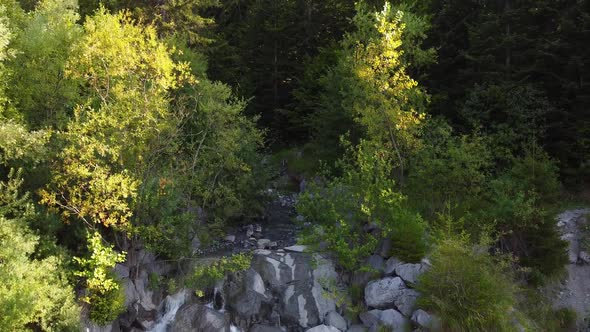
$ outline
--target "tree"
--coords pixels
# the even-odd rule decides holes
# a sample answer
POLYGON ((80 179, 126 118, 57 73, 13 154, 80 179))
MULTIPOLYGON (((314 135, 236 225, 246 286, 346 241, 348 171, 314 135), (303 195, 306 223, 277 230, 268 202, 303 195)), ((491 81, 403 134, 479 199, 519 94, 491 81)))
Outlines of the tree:
POLYGON ((43 193, 43 201, 51 206, 60 208, 65 218, 72 216, 83 220, 91 227, 95 223, 107 226, 123 226, 129 223, 138 186, 145 170, 149 168, 150 153, 158 153, 152 149, 160 136, 164 136, 173 126, 168 115, 167 90, 176 87, 177 74, 184 71, 185 65, 174 63, 166 46, 158 40, 153 27, 142 27, 134 24, 128 14, 122 13, 112 15, 101 9, 93 17, 89 17, 84 26, 85 34, 75 46, 67 68, 68 76, 86 81, 85 103, 77 106, 66 131, 61 136, 64 146, 56 161, 56 171, 51 184, 43 193))
POLYGON ((7 93, 13 104, 24 118, 31 128, 38 129, 44 127, 64 127, 74 107, 78 101, 78 83, 72 77, 68 77, 64 74, 66 62, 70 54, 70 48, 81 36, 80 26, 76 24, 79 18, 77 11, 77 3, 73 0, 44 0, 38 3, 34 11, 27 14, 16 30, 12 46, 16 51, 16 56, 7 63, 12 72, 8 86, 7 93))
MULTIPOLYGON (((416 128, 423 116, 426 96, 407 72, 409 56, 403 57, 405 50, 403 43, 405 25, 403 19, 404 13, 386 3, 382 11, 375 13, 371 12, 366 4, 359 2, 353 22, 356 30, 345 35, 341 43, 341 50, 336 53, 337 61, 319 80, 322 88, 316 113, 311 115, 315 127, 314 134, 317 140, 330 149, 336 146, 340 135, 350 131, 352 141, 356 142, 360 137, 381 142, 396 154, 397 164, 403 171, 408 148, 412 143, 416 128)), ((420 49, 415 44, 407 48, 420 49)), ((417 40, 414 35, 409 40, 417 40)), ((417 52, 411 55, 417 57, 417 52)))

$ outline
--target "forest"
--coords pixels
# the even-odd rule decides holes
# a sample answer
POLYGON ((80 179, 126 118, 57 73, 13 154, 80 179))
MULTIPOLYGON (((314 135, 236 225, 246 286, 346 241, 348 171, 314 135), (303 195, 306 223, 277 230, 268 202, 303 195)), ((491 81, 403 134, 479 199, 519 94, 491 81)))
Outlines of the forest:
POLYGON ((590 0, 0 0, 0 331, 179 331, 226 332, 439 331, 587 331, 590 325, 590 0), (286 282, 282 272, 264 273, 266 261, 293 267, 286 282), (253 279, 263 285, 258 293, 232 286, 253 279), (279 225, 292 235, 275 243, 270 235, 279 225), (225 323, 221 325, 197 317, 208 310, 225 323), (337 277, 330 281, 317 277, 329 265, 337 277), (405 295, 392 295, 391 282, 401 283, 405 295), (308 292, 318 306, 309 310, 308 292), (577 290, 563 282, 576 279, 577 290), (183 301, 172 309, 179 293, 183 301), (218 292, 224 303, 218 311, 218 292))

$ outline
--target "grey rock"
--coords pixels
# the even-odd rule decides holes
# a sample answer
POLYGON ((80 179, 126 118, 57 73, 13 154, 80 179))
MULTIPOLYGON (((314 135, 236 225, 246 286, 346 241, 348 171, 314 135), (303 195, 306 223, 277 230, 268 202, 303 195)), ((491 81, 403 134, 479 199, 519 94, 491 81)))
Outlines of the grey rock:
POLYGON ((330 326, 332 326, 340 330, 341 331, 346 331, 347 327, 347 323, 345 319, 338 313, 334 311, 332 311, 327 314, 325 318, 324 323, 330 326))
POLYGON ((404 316, 409 317, 411 316, 415 306, 419 293, 412 289, 401 289, 399 295, 394 302, 396 307, 404 316))
POLYGON ((384 269, 384 258, 378 255, 371 255, 367 260, 367 265, 371 268, 377 271, 382 272, 384 269))
POLYGON ((432 330, 437 331, 441 329, 441 325, 440 320, 436 317, 428 313, 421 309, 418 309, 412 314, 411 319, 414 323, 423 328, 432 330))
POLYGON ((353 325, 349 327, 349 329, 345 332, 367 332, 367 328, 361 325, 353 325))
POLYGON ((228 242, 232 242, 231 243, 235 242, 236 237, 234 236, 236 235, 229 235, 225 236, 224 240, 228 242))
POLYGON ((393 331, 404 331, 408 330, 409 326, 409 320, 402 315, 402 314, 397 311, 393 309, 389 309, 381 312, 380 320, 380 324, 392 328, 393 331))
POLYGON ((582 262, 586 264, 590 264, 590 255, 585 251, 580 251, 579 254, 579 258, 582 262))
POLYGON ((392 242, 390 238, 385 238, 381 240, 378 252, 379 255, 384 258, 388 258, 391 256, 392 248, 392 242))
POLYGON ((116 264, 114 270, 115 273, 120 279, 124 279, 129 278, 130 272, 129 268, 126 265, 122 264, 116 264))
POLYGON ((265 325, 256 324, 250 328, 249 332, 284 332, 284 330, 278 327, 274 327, 265 325))
POLYGON ((307 246, 303 245, 292 245, 294 246, 285 247, 284 249, 287 251, 293 252, 297 252, 299 253, 304 252, 307 248, 307 246))
POLYGON ((370 307, 383 309, 390 308, 395 304, 396 299, 404 293, 400 291, 407 288, 404 282, 398 277, 387 277, 382 279, 370 282, 365 288, 365 303, 370 307))
POLYGON ((339 332, 339 330, 334 327, 330 326, 327 326, 322 324, 322 325, 317 326, 307 330, 306 332, 339 332))
POLYGON ((404 263, 394 257, 391 257, 385 262, 384 271, 386 275, 393 275, 395 272, 395 268, 400 265, 404 263))
POLYGON ((171 327, 171 331, 180 332, 190 332, 194 331, 207 332, 229 332, 229 326, 230 326, 228 317, 221 313, 202 305, 196 304, 186 304, 181 307, 177 313, 173 324, 171 327))
POLYGON ((257 247, 260 249, 266 249, 270 247, 271 240, 267 239, 259 239, 257 242, 257 247))
POLYGON ((320 281, 334 279, 338 276, 332 262, 319 256, 313 256, 317 264, 312 264, 310 255, 296 252, 283 252, 264 250, 256 250, 252 262, 252 268, 258 272, 265 286, 275 294, 279 294, 278 303, 274 305, 280 315, 282 324, 298 325, 303 328, 309 328, 321 324, 328 312, 335 311, 336 307, 334 300, 329 297, 320 281), (311 266, 317 266, 314 271, 311 266))
POLYGON ((249 225, 247 226, 246 227, 246 237, 248 238, 252 237, 252 236, 254 233, 254 227, 253 225, 249 225))
POLYGON ((227 277, 224 290, 227 295, 227 306, 232 309, 241 318, 247 319, 259 313, 262 303, 269 300, 266 294, 266 291, 263 280, 258 272, 251 268, 244 272, 231 275, 227 277))
POLYGON ((400 264, 395 269, 395 273, 406 282, 411 284, 415 284, 417 282, 418 278, 422 273, 422 264, 400 264))
POLYGON ((365 327, 369 327, 374 325, 378 323, 380 319, 380 310, 373 310, 369 312, 364 312, 359 314, 359 318, 365 327))

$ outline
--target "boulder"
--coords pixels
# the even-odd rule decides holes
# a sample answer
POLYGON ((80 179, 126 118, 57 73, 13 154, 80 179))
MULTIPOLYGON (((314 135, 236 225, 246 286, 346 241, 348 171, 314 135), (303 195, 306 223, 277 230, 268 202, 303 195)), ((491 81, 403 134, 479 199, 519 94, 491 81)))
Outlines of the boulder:
POLYGON ((579 258, 582 263, 586 264, 590 264, 590 254, 589 254, 585 251, 580 251, 579 254, 579 258))
POLYGON ((178 311, 171 327, 171 331, 180 332, 190 332, 194 331, 207 332, 230 332, 230 325, 228 317, 223 314, 205 306, 197 304, 184 304, 178 311))
POLYGON ((411 319, 414 323, 423 328, 435 331, 441 330, 441 325, 440 320, 436 317, 428 313, 421 309, 418 309, 412 314, 411 319))
POLYGON ((234 236, 236 235, 229 235, 225 236, 224 240, 228 242, 232 242, 231 243, 235 242, 236 237, 234 236))
POLYGON ((257 247, 260 249, 266 249, 270 247, 271 240, 267 239, 261 239, 257 240, 257 247))
POLYGON ((385 275, 393 275, 395 272, 395 268, 400 265, 404 263, 394 257, 390 257, 385 263, 384 270, 385 275))
POLYGON ((361 325, 353 325, 349 327, 349 329, 345 332, 367 332, 367 328, 361 325))
POLYGON ((380 241, 380 243, 379 248, 377 253, 382 257, 384 258, 388 258, 391 256, 392 248, 392 242, 390 238, 385 238, 380 241))
POLYGON ((381 312, 380 319, 380 324, 389 327, 394 331, 407 331, 409 327, 409 320, 400 313, 393 309, 389 309, 381 312))
POLYGON ((262 303, 269 300, 262 278, 258 272, 251 268, 244 272, 235 274, 228 276, 225 286, 225 292, 228 296, 227 302, 227 306, 235 311, 238 316, 245 319, 249 319, 250 317, 259 313, 262 303))
POLYGON ((300 253, 305 251, 307 248, 307 246, 303 245, 292 245, 294 246, 285 247, 284 249, 287 251, 300 253))
POLYGON ((366 263, 369 267, 378 272, 382 272, 384 269, 384 258, 378 255, 372 255, 367 259, 366 263))
POLYGON ((373 281, 368 284, 365 289, 365 303, 370 307, 384 309, 390 308, 394 305, 396 300, 403 294, 402 290, 407 289, 405 284, 400 277, 387 277, 382 279, 373 281))
POLYGON ((303 328, 309 328, 321 324, 327 313, 336 309, 335 301, 328 296, 322 284, 324 280, 336 279, 338 277, 332 262, 319 256, 314 257, 316 264, 312 264, 310 255, 294 252, 284 252, 264 250, 257 250, 254 255, 252 267, 260 276, 265 286, 271 290, 274 294, 278 294, 278 302, 276 306, 282 322, 288 325, 297 325, 303 328), (313 270, 312 266, 317 266, 313 270))
POLYGON ((380 318, 381 311, 379 310, 372 310, 372 311, 360 313, 359 318, 365 327, 370 327, 378 323, 380 318))
POLYGON ((406 282, 412 284, 416 284, 418 278, 422 273, 422 264, 402 264, 395 267, 395 273, 406 282))
POLYGON ((265 325, 256 324, 250 328, 249 332, 284 332, 284 330, 278 327, 273 327, 265 325))
POLYGON ((341 331, 346 331, 347 329, 347 323, 345 319, 339 314, 335 311, 330 311, 326 316, 324 322, 326 324, 334 327, 341 331))
POLYGON ((320 326, 317 326, 307 330, 306 332, 339 332, 339 330, 334 327, 330 326, 322 325, 318 325, 320 326))
POLYGON ((413 311, 419 294, 418 292, 412 289, 401 289, 398 297, 394 301, 396 307, 403 315, 407 317, 411 317, 413 311))

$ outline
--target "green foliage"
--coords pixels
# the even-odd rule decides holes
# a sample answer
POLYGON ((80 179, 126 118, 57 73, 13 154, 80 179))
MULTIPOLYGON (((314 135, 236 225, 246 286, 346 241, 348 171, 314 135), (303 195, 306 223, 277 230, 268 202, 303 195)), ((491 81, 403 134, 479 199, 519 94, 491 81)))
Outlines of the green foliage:
POLYGON ((0 182, 0 239, 2 243, 0 251, 0 309, 3 313, 0 318, 0 330, 7 331, 20 331, 41 329, 45 331, 78 331, 80 310, 75 301, 73 288, 69 285, 62 266, 63 257, 51 256, 41 259, 31 258, 35 253, 39 238, 28 229, 27 222, 34 217, 35 212, 27 194, 21 195, 19 190, 22 183, 21 172, 10 171, 7 182, 0 182))
POLYGON ((324 90, 320 100, 322 107, 314 117, 324 126, 339 123, 338 127, 326 130, 321 126, 317 132, 319 140, 334 145, 337 138, 348 131, 352 131, 352 137, 355 142, 359 137, 385 144, 386 148, 395 151, 398 164, 403 169, 407 148, 413 144, 413 136, 416 126, 422 119, 426 98, 424 93, 407 73, 407 64, 403 58, 402 37, 405 26, 403 22, 403 13, 386 3, 382 11, 374 13, 362 1, 357 6, 357 13, 353 19, 356 30, 345 35, 341 43, 342 50, 338 51, 338 62, 319 79, 324 90), (352 120, 356 124, 351 127, 346 127, 352 120))
POLYGON ((442 213, 448 204, 452 207, 452 213, 457 216, 462 216, 480 203, 490 177, 491 155, 486 138, 475 134, 468 136, 455 136, 450 126, 443 121, 437 119, 433 119, 426 122, 421 138, 423 143, 413 154, 408 179, 406 186, 412 203, 425 215, 433 217, 438 213, 442 213))
POLYGON ((418 305, 427 310, 431 310, 441 318, 444 327, 454 331, 466 331, 485 330, 506 331, 517 330, 512 321, 512 309, 516 302, 516 288, 505 268, 506 266, 486 252, 486 246, 473 248, 467 239, 463 237, 451 237, 440 240, 431 256, 432 267, 420 277, 417 288, 421 295, 418 300, 418 305))
POLYGON ((113 269, 117 263, 122 263, 125 259, 125 253, 118 253, 113 250, 113 246, 103 244, 103 239, 97 231, 92 234, 88 233, 88 248, 91 254, 90 258, 74 258, 80 265, 81 269, 75 275, 85 278, 86 295, 81 299, 90 305, 90 319, 100 325, 103 325, 117 318, 117 316, 125 310, 124 304, 125 300, 125 295, 122 287, 114 274, 113 269))
POLYGON ((353 159, 343 162, 343 176, 332 180, 325 188, 313 187, 301 198, 297 206, 298 212, 313 222, 312 231, 303 241, 315 246, 325 241, 327 251, 334 253, 340 265, 350 271, 359 268, 365 257, 369 255, 375 250, 379 237, 391 237, 393 245, 393 250, 400 259, 410 262, 419 261, 424 255, 426 248, 424 236, 425 225, 420 216, 412 212, 406 205, 404 196, 395 191, 395 182, 389 177, 392 171, 390 155, 366 141, 359 145, 358 150, 351 150, 350 154, 353 159), (375 223, 382 232, 377 237, 364 231, 364 225, 375 223))
POLYGON ((14 105, 32 128, 39 128, 47 126, 64 127, 73 108, 79 101, 79 94, 78 83, 73 79, 64 75, 66 63, 71 53, 72 46, 81 36, 81 27, 76 24, 79 18, 77 11, 77 2, 73 0, 43 0, 38 3, 34 11, 29 13, 16 31, 12 47, 17 51, 17 55, 8 64, 13 72, 7 92, 14 105))
POLYGON ((506 165, 511 157, 521 155, 530 144, 530 142, 542 142, 547 128, 546 116, 554 111, 544 95, 539 91, 530 86, 518 86, 499 86, 495 85, 485 86, 476 85, 472 90, 462 109, 462 116, 471 128, 481 128, 484 133, 490 136, 494 147, 493 156, 501 165, 506 165))
POLYGON ((514 160, 511 168, 490 182, 486 206, 476 214, 479 221, 492 225, 500 236, 500 247, 504 250, 508 250, 518 257, 522 266, 533 268, 530 274, 531 282, 538 284, 560 275, 567 260, 566 253, 567 243, 561 240, 552 217, 547 212, 543 205, 553 201, 557 195, 560 186, 557 177, 557 170, 554 164, 543 152, 528 152, 524 157, 514 160))
POLYGON ((556 320, 558 323, 560 328, 566 331, 569 331, 575 329, 578 316, 576 311, 570 308, 560 308, 554 312, 556 320))
POLYGON ((202 265, 196 266, 193 272, 189 275, 185 281, 185 286, 194 289, 198 296, 202 297, 207 289, 214 287, 216 283, 224 278, 228 274, 248 269, 251 263, 252 257, 250 254, 239 253, 232 256, 222 258, 209 265, 202 265))
POLYGON ((47 153, 46 144, 50 136, 50 132, 42 130, 36 131, 29 131, 22 125, 10 120, 4 120, 0 125, 0 163, 6 163, 13 160, 20 159, 30 159, 33 163, 41 161, 47 157, 47 153))
POLYGON ((73 48, 73 53, 66 67, 68 76, 86 81, 84 94, 87 99, 84 105, 77 106, 65 132, 60 137, 64 146, 54 163, 56 172, 49 187, 42 192, 43 202, 53 207, 60 209, 65 219, 75 216, 88 224, 99 223, 108 226, 116 225, 123 226, 128 223, 143 171, 149 167, 151 148, 157 147, 153 142, 170 128, 170 120, 167 116, 166 91, 176 85, 177 71, 182 71, 185 66, 173 62, 165 45, 158 41, 154 28, 137 26, 126 14, 111 15, 101 8, 93 17, 86 18, 84 35, 73 48))

